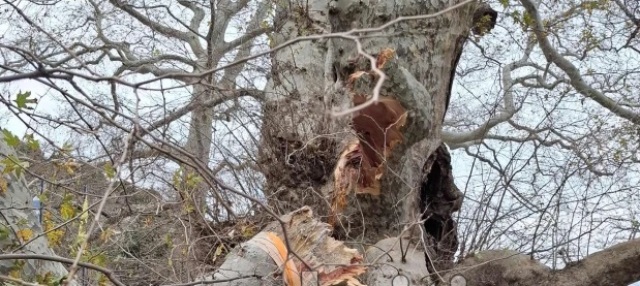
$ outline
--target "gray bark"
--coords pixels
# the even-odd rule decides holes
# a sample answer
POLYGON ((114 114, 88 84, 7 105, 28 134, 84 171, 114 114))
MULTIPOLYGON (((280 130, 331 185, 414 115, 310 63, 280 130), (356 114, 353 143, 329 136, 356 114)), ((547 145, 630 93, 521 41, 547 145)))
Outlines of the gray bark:
POLYGON ((365 284, 370 286, 379 285, 427 285, 430 281, 429 276, 429 272, 425 264, 425 252, 409 245, 413 244, 407 239, 389 238, 377 242, 375 246, 368 249, 367 254, 367 263, 374 265, 368 269, 365 280, 365 284), (400 283, 407 280, 410 283, 400 283))
MULTIPOLYGON (((273 39, 275 46, 297 37, 331 32, 349 36, 358 36, 364 53, 374 57, 391 48, 396 55, 380 67, 387 78, 378 95, 396 100, 407 112, 406 124, 401 128, 402 140, 384 159, 384 173, 380 182, 380 194, 357 193, 353 190, 347 194, 344 209, 336 210, 334 202, 341 192, 334 187, 336 163, 346 145, 360 135, 360 145, 367 135, 352 131, 354 114, 333 118, 329 111, 336 107, 343 110, 352 106, 353 95, 365 95, 372 98, 377 76, 370 73, 372 63, 357 52, 357 44, 350 39, 334 38, 298 42, 272 53, 272 77, 267 87, 262 134, 262 163, 267 181, 265 189, 271 206, 283 213, 308 204, 320 215, 338 218, 334 225, 333 236, 356 244, 362 250, 386 237, 408 236, 406 248, 429 253, 429 260, 422 255, 422 264, 409 267, 406 261, 395 261, 404 268, 411 269, 408 278, 415 281, 422 274, 451 268, 457 244, 456 226, 450 215, 459 209, 462 197, 453 183, 446 149, 432 157, 441 145, 441 129, 448 102, 455 69, 465 41, 479 15, 484 15, 487 7, 476 2, 469 2, 439 16, 398 22, 383 29, 373 29, 397 18, 433 14, 464 1, 431 1, 427 3, 412 0, 396 1, 311 1, 279 3, 276 20, 277 34, 273 39), (419 220, 424 222, 424 237, 420 241, 416 240, 423 233, 418 231, 419 220), (369 73, 354 79, 349 77, 358 72, 369 73), (363 29, 355 34, 347 34, 354 29, 363 29)), ((383 276, 370 278, 374 281, 386 281, 383 276)))
MULTIPOLYGON (((441 143, 441 124, 447 105, 453 73, 465 39, 473 26, 475 12, 481 7, 477 2, 472 2, 438 17, 400 22, 380 31, 360 33, 363 49, 374 56, 386 48, 394 49, 398 59, 384 71, 389 77, 381 95, 396 98, 408 112, 408 123, 403 130, 404 142, 392 150, 382 182, 382 193, 378 196, 365 194, 350 196, 336 233, 341 238, 373 243, 388 235, 398 235, 408 221, 414 221, 418 197, 417 189, 422 177, 422 165, 441 143), (406 203, 410 206, 411 212, 402 206, 406 203)), ((327 113, 333 107, 348 108, 351 101, 350 89, 345 83, 349 75, 357 70, 369 71, 367 64, 356 58, 355 45, 351 40, 331 38, 311 41, 302 41, 273 53, 273 76, 266 90, 267 98, 263 131, 263 161, 267 182, 266 190, 274 207, 283 213, 308 204, 322 215, 327 215, 334 190, 329 182, 339 154, 345 144, 346 139, 355 136, 349 127, 349 116, 334 118, 327 113)), ((463 1, 372 1, 339 1, 313 0, 281 4, 278 8, 278 32, 273 42, 279 44, 296 37, 320 33, 348 31, 354 29, 376 27, 402 16, 429 15, 463 1)), ((358 91, 371 95, 372 84, 358 91)))
POLYGON ((509 286, 513 285, 530 286, 538 285, 543 286, 601 286, 628 285, 640 280, 640 239, 635 239, 592 254, 579 261, 567 266, 563 269, 555 271, 528 256, 509 250, 495 250, 485 251, 469 256, 452 271, 446 274, 447 279, 460 275, 465 278, 467 286, 482 285, 488 285, 509 286))

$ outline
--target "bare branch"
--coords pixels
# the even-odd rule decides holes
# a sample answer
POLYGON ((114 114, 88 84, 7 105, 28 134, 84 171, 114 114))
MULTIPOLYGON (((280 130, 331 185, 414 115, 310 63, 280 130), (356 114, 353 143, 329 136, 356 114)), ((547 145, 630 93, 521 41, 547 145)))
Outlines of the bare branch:
POLYGON ((450 148, 455 149, 465 146, 465 142, 469 142, 481 140, 492 128, 511 119, 516 112, 516 107, 513 98, 513 90, 515 83, 510 74, 516 69, 531 65, 528 61, 530 54, 533 49, 533 44, 529 43, 521 59, 515 62, 505 65, 502 70, 502 85, 504 92, 502 103, 502 110, 498 110, 495 115, 491 116, 484 124, 473 130, 459 133, 443 130, 442 135, 443 141, 448 144, 450 148))
POLYGON ((524 7, 534 20, 533 27, 533 31, 540 46, 544 54, 548 61, 553 63, 565 72, 571 81, 571 85, 580 93, 586 97, 590 98, 602 106, 615 114, 636 124, 640 124, 640 114, 623 107, 615 101, 608 97, 600 91, 589 86, 582 77, 579 70, 568 60, 563 57, 551 44, 549 40, 537 9, 534 3, 530 0, 520 0, 524 7))
MULTIPOLYGON (((268 1, 263 1, 260 6, 257 7, 256 11, 247 27, 247 32, 239 38, 231 42, 224 45, 220 54, 225 53, 235 47, 239 46, 237 53, 233 61, 236 61, 250 56, 251 49, 254 38, 269 29, 265 28, 260 28, 261 22, 267 17, 268 5, 272 4, 268 1)), ((226 70, 224 75, 220 82, 224 85, 235 85, 235 80, 244 68, 244 64, 240 64, 226 70)))
POLYGON ((139 22, 153 30, 158 32, 167 37, 181 40, 188 43, 192 41, 195 37, 189 33, 178 30, 165 26, 153 21, 141 13, 137 11, 130 5, 119 0, 109 0, 114 6, 120 9, 139 21, 139 22))

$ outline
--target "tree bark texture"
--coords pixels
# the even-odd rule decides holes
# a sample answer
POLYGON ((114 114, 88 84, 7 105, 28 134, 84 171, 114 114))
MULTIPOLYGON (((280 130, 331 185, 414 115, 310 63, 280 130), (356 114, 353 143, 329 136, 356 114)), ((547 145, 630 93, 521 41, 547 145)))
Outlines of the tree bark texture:
POLYGON ((361 263, 363 259, 361 254, 329 236, 330 228, 328 224, 320 221, 309 207, 303 207, 281 217, 267 226, 264 230, 250 240, 237 247, 228 255, 226 260, 214 274, 199 281, 220 281, 224 285, 284 285, 292 286, 299 285, 321 285, 326 286, 339 285, 352 286, 361 285, 355 277, 364 273, 365 268, 361 263))
POLYGON ((635 239, 592 254, 577 262, 567 266, 563 269, 555 271, 528 256, 509 250, 494 250, 484 251, 470 256, 466 258, 447 274, 447 280, 457 275, 461 275, 465 278, 467 286, 482 286, 486 285, 509 286, 532 286, 536 285, 545 286, 603 286, 626 285, 640 281, 640 239, 635 239))
MULTIPOLYGON (((378 76, 370 71, 372 64, 357 53, 356 43, 347 39, 326 38, 310 41, 302 41, 272 53, 273 72, 266 91, 267 99, 264 110, 262 161, 267 181, 265 191, 272 205, 282 214, 308 204, 321 216, 329 216, 334 211, 336 193, 334 172, 342 152, 346 150, 354 138, 358 138, 365 149, 369 134, 358 129, 357 117, 367 111, 336 118, 327 113, 334 107, 345 109, 357 104, 355 97, 370 98, 378 76), (355 77, 360 71, 367 74, 355 77)), ((447 106, 452 78, 463 44, 473 27, 475 13, 486 6, 476 2, 470 2, 439 16, 416 20, 401 21, 382 30, 357 34, 365 52, 375 57, 388 48, 396 53, 381 68, 388 77, 379 95, 396 101, 406 111, 406 121, 400 129, 402 141, 383 151, 387 154, 379 159, 379 193, 354 191, 347 194, 334 226, 336 237, 366 243, 374 243, 388 235, 398 235, 410 222, 420 219, 419 192, 425 162, 440 145, 441 124, 447 106)), ((276 22, 278 29, 272 41, 276 45, 300 36, 331 32, 336 33, 379 26, 403 16, 429 15, 463 2, 438 0, 426 1, 338 1, 312 0, 278 3, 276 22)))

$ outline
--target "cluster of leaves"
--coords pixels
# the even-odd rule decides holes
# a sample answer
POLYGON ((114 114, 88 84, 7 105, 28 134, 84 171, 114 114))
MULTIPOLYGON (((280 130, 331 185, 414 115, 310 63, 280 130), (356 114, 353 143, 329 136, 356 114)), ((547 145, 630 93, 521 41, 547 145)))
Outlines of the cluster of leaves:
MULTIPOLYGON (((53 198, 60 196, 49 190, 44 191, 37 197, 46 208, 42 209, 41 222, 43 233, 38 235, 30 226, 33 222, 29 222, 25 218, 17 222, 15 231, 5 226, 0 226, 0 243, 9 251, 21 245, 30 243, 42 235, 46 237, 49 244, 57 253, 76 254, 80 244, 88 235, 86 226, 89 221, 89 202, 86 196, 80 210, 77 206, 78 197, 72 193, 68 192, 61 195, 62 199, 57 201, 53 198), (77 228, 75 232, 69 231, 77 228), (11 239, 15 236, 17 241, 11 239)), ((0 196, 5 194, 14 178, 19 180, 30 173, 29 169, 31 165, 28 161, 34 158, 21 159, 18 155, 8 155, 0 159, 0 196)), ((27 151, 39 152, 41 147, 39 142, 33 134, 27 134, 21 139, 5 128, 2 132, 4 142, 9 147, 17 150, 26 148, 27 151)), ((107 266, 109 261, 104 251, 85 249, 81 257, 81 261, 90 263, 100 266, 107 266)), ((78 165, 74 160, 57 160, 49 163, 57 169, 62 169, 66 175, 73 174, 78 165)), ((36 282, 43 285, 54 286, 61 285, 61 277, 55 277, 48 272, 35 277, 36 282)), ((26 260, 16 260, 8 275, 13 278, 21 279, 26 260)), ((20 93, 15 101, 18 107, 23 108, 29 103, 35 103, 29 97, 30 93, 20 93)), ((100 285, 107 285, 108 279, 103 274, 99 274, 95 281, 100 285)), ((61 152, 69 155, 72 149, 71 144, 64 144, 61 152)), ((55 181, 57 172, 53 172, 55 176, 48 178, 55 181)))

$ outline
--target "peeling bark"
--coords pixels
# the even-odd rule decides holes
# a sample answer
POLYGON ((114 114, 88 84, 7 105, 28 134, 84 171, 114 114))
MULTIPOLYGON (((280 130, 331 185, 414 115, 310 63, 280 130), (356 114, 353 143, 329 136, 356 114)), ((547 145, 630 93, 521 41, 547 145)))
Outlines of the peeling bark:
POLYGON ((330 230, 328 225, 318 220, 309 207, 304 207, 283 216, 277 221, 271 223, 259 234, 247 242, 234 249, 217 271, 210 277, 206 277, 201 280, 226 280, 217 285, 284 285, 292 286, 301 285, 317 285, 328 286, 335 285, 356 286, 361 285, 355 277, 365 272, 366 267, 360 263, 364 260, 357 250, 346 247, 343 243, 334 239, 329 236, 330 230))

